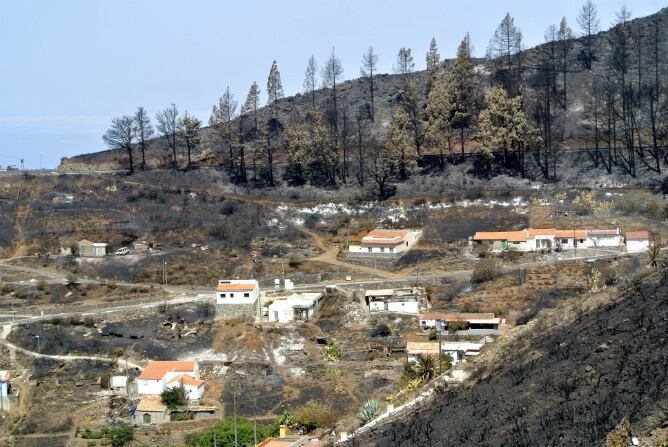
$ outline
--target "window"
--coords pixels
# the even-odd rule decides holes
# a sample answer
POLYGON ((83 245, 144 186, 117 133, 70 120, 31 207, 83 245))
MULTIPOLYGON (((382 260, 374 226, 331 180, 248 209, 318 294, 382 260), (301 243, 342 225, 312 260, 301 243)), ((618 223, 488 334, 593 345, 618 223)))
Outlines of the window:
POLYGON ((390 247, 389 249, 389 253, 390 251, 392 253, 394 248, 392 247, 390 247))
POLYGON ((584 239, 579 239, 579 243, 584 243, 584 239))
POLYGON ((230 298, 233 298, 234 297, 234 293, 230 293, 230 298))
POLYGON ((250 293, 244 293, 244 297, 246 298, 250 297, 250 293))
POLYGON ((563 244, 568 244, 568 239, 562 239, 561 242, 563 244))
POLYGON ((380 250, 381 253, 384 253, 385 252, 385 248, 383 247, 381 247, 380 250))
POLYGON ((372 248, 370 246, 368 249, 368 252, 372 252, 372 248))
POLYGON ((220 297, 222 298, 226 298, 226 294, 224 293, 220 293, 220 297))

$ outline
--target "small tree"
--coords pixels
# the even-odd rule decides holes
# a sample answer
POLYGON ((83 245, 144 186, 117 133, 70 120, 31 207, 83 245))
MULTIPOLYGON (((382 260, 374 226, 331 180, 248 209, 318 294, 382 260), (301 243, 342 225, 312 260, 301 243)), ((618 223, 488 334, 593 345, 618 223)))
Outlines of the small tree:
POLYGON ((187 169, 190 169, 192 165, 191 154, 192 150, 200 143, 199 131, 201 126, 201 121, 198 119, 190 115, 186 111, 179 121, 178 126, 178 135, 185 145, 187 150, 187 169))
POLYGON ((106 132, 103 137, 104 142, 112 149, 126 150, 128 154, 128 159, 129 163, 128 170, 129 174, 133 174, 134 170, 132 146, 137 133, 133 117, 125 115, 121 117, 113 118, 111 127, 106 132))
POLYGON ((436 375, 438 368, 438 360, 436 355, 424 354, 418 354, 417 359, 417 363, 415 366, 415 371, 416 377, 420 379, 424 383, 428 382, 433 379, 436 375))
POLYGON ((481 283, 489 281, 495 279, 501 275, 501 267, 499 263, 496 259, 490 258, 483 258, 478 261, 475 266, 473 272, 471 280, 475 283, 481 283))
POLYGON ((649 266, 654 269, 657 269, 661 263, 661 257, 662 257, 659 245, 657 244, 651 244, 647 252, 647 261, 649 266))
POLYGON ((181 386, 168 389, 164 390, 161 394, 161 402, 165 405, 170 409, 175 409, 182 406, 186 405, 187 403, 185 388, 181 384, 181 386))

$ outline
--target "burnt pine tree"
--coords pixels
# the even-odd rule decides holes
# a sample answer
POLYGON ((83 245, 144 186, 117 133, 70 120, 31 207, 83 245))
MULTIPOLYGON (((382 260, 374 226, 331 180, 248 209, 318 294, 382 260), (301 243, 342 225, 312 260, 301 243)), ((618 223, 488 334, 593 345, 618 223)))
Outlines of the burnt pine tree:
POLYGON ((311 98, 312 110, 315 111, 315 94, 316 84, 317 64, 314 56, 312 55, 309 59, 305 73, 305 78, 303 84, 304 92, 310 95, 311 98))
POLYGON ((340 78, 343 74, 343 67, 339 58, 336 56, 334 47, 332 49, 331 54, 322 70, 322 78, 324 86, 331 89, 332 99, 332 107, 330 120, 333 132, 335 146, 338 146, 338 120, 337 95, 337 82, 340 82, 340 78))
POLYGON ((572 49, 574 36, 572 31, 567 22, 565 16, 561 21, 557 34, 559 57, 559 67, 561 74, 562 81, 561 104, 563 109, 567 110, 567 75, 570 70, 570 53, 572 49))
POLYGON ((260 89, 256 82, 253 82, 250 88, 240 114, 239 121, 239 137, 238 172, 237 177, 240 181, 245 183, 247 180, 244 129, 244 117, 251 115, 253 122, 253 140, 257 140, 258 136, 258 116, 257 112, 259 107, 260 97, 260 89))
POLYGON ((178 135, 185 145, 187 152, 187 169, 190 170, 192 166, 192 159, 191 154, 194 148, 200 144, 200 138, 199 131, 201 127, 201 121, 198 119, 190 115, 186 111, 179 121, 178 126, 178 135))
POLYGON ((591 0, 587 0, 582 7, 577 18, 577 21, 580 27, 580 35, 583 39, 583 47, 578 56, 578 58, 581 63, 587 70, 591 70, 593 62, 597 59, 594 49, 594 36, 599 32, 599 23, 596 6, 591 0))
POLYGON ((140 106, 135 113, 134 118, 134 122, 136 129, 138 142, 141 152, 142 158, 140 168, 143 172, 146 167, 145 151, 148 144, 148 140, 150 140, 154 134, 154 130, 149 117, 144 108, 140 106))
POLYGON ((128 154, 128 170, 129 174, 134 174, 134 169, 132 147, 136 134, 136 129, 133 118, 132 116, 124 115, 124 116, 113 118, 111 126, 103 136, 103 140, 111 149, 126 150, 128 154))
POLYGON ((375 120, 375 110, 374 93, 375 89, 374 82, 374 75, 377 70, 378 56, 375 52, 373 47, 371 45, 363 55, 361 70, 361 76, 365 77, 368 83, 370 98, 370 118, 372 122, 375 120))
POLYGON ((515 24, 513 18, 508 12, 497 28, 490 43, 490 54, 495 63, 496 71, 495 77, 504 87, 511 96, 513 96, 518 93, 521 77, 522 65, 520 57, 520 52, 522 48, 522 33, 515 24))
POLYGON ((168 147, 171 151, 172 159, 172 168, 177 169, 177 139, 178 115, 178 110, 175 104, 173 102, 171 105, 162 111, 156 114, 157 130, 166 141, 168 147))
POLYGON ((413 73, 415 64, 412 56, 412 52, 410 48, 401 47, 399 50, 397 57, 396 63, 393 68, 394 68, 395 73, 402 75, 404 79, 413 73))

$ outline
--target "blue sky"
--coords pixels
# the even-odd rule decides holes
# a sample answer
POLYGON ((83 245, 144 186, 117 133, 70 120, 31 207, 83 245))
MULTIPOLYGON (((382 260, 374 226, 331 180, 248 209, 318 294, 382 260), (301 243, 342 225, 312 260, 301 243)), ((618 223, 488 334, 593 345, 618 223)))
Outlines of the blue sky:
MULTIPOLYGON (((305 64, 312 53, 320 64, 334 46, 344 65, 346 79, 358 77, 361 54, 371 44, 380 56, 380 72, 390 72, 399 47, 412 47, 417 68, 423 69, 425 52, 432 36, 436 37, 442 57, 451 57, 465 32, 470 31, 477 56, 481 57, 494 30, 507 11, 523 31, 525 47, 542 42, 544 28, 566 16, 574 30, 581 1, 491 0, 412 0, 269 1, 175 0, 2 0, 0 12, 0 41, 3 49, 0 61, 0 165, 17 164, 22 157, 27 167, 56 167, 61 157, 105 149, 101 137, 112 117, 133 112, 139 104, 147 108, 151 116, 172 102, 207 122, 211 107, 228 85, 241 101, 254 79, 263 90, 272 60, 278 60, 286 96, 301 91, 305 64)), ((607 28, 624 2, 636 17, 648 15, 667 5, 663 0, 598 0, 601 28, 607 28)))

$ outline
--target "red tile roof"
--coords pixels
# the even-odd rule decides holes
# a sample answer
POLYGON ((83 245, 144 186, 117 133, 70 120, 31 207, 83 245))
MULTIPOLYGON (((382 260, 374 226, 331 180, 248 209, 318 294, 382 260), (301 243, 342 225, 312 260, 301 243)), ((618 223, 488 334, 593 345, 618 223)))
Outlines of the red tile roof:
POLYGON ((625 234, 626 239, 629 240, 649 240, 650 236, 648 231, 627 231, 625 234))
POLYGON ((474 240, 488 240, 492 241, 499 240, 506 240, 512 242, 522 242, 526 241, 527 237, 527 233, 524 229, 519 231, 492 232, 476 232, 474 236, 474 240))
POLYGON ((528 232, 529 237, 540 236, 552 236, 556 233, 556 229, 538 229, 530 228, 529 227, 528 232))
POLYGON ((256 286, 255 284, 241 283, 243 284, 233 283, 225 283, 217 285, 217 291, 250 291, 255 290, 256 286))
POLYGON ((585 230, 556 230, 555 235, 555 237, 560 238, 571 238, 582 239, 586 239, 587 235, 587 231, 585 230))
POLYGON ((162 380, 166 373, 171 372, 188 372, 193 373, 196 368, 196 361, 150 361, 146 368, 142 372, 138 379, 149 380, 162 380))
POLYGON ((179 383, 183 385, 193 386, 198 387, 204 384, 205 382, 204 381, 199 379, 195 379, 187 375, 180 375, 175 377, 168 382, 168 384, 175 383, 179 383))

